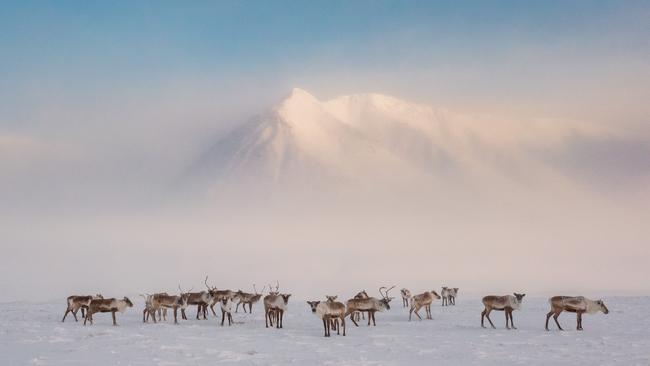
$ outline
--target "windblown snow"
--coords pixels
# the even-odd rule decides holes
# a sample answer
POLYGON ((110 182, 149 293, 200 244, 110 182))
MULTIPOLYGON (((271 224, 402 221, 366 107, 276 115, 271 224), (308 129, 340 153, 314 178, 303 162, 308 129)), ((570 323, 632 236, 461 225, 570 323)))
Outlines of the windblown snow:
POLYGON ((348 335, 323 338, 322 322, 314 316, 306 302, 291 299, 282 329, 265 329, 261 303, 254 306, 253 314, 233 313, 235 323, 232 327, 218 325, 218 319, 194 320, 194 308, 188 314, 190 319, 175 326, 171 321, 143 324, 141 317, 142 303, 138 302, 124 314, 117 314, 119 327, 111 326, 110 314, 95 314, 95 326, 84 326, 69 317, 64 324, 60 322, 65 306, 65 300, 46 303, 0 303, 0 363, 4 365, 320 365, 542 365, 556 364, 577 365, 650 365, 650 320, 646 315, 650 302, 649 297, 609 297, 604 299, 610 310, 609 314, 584 315, 584 331, 575 331, 575 315, 564 313, 559 319, 566 330, 560 333, 553 324, 549 332, 544 330, 545 315, 549 307, 546 298, 526 298, 521 309, 513 313, 516 330, 506 330, 503 312, 492 312, 492 318, 498 329, 482 329, 480 325, 481 299, 459 296, 456 306, 442 307, 439 300, 432 305, 433 320, 408 321, 408 311, 401 306, 401 299, 393 299, 391 311, 376 314, 377 326, 368 327, 362 320, 358 329, 347 320, 348 335))

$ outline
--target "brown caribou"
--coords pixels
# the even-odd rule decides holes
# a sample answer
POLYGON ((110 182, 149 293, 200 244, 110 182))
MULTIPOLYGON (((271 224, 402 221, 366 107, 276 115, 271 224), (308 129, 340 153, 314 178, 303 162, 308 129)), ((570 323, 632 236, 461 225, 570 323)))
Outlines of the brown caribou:
MULTIPOLYGON (((208 291, 212 297, 212 301, 209 304, 210 310, 216 318, 217 315, 214 309, 215 306, 220 303, 223 299, 228 298, 234 298, 237 296, 235 292, 231 290, 218 290, 217 287, 211 286, 207 284, 208 277, 207 275, 204 281, 206 287, 207 287, 208 291)), ((203 308, 204 314, 204 319, 207 311, 207 306, 203 308)))
POLYGON ((252 313, 252 308, 253 304, 257 303, 261 298, 265 288, 265 285, 262 290, 259 294, 256 289, 255 285, 253 283, 254 293, 246 293, 240 290, 237 291, 236 294, 239 298, 239 301, 236 306, 235 312, 238 312, 239 305, 241 305, 246 313, 246 305, 250 306, 249 307, 249 313, 253 314, 252 313))
POLYGON ((86 325, 86 323, 89 319, 91 326, 93 323, 93 314, 98 313, 105 313, 110 312, 112 315, 113 325, 117 326, 116 318, 115 313, 119 311, 120 313, 124 313, 128 307, 132 307, 133 303, 127 297, 122 298, 124 299, 118 300, 114 298, 106 299, 96 299, 91 301, 88 307, 88 310, 83 324, 86 325))
POLYGON ((508 322, 509 320, 513 330, 517 328, 514 325, 512 314, 513 310, 518 310, 520 307, 525 294, 512 293, 514 295, 496 296, 492 295, 486 296, 482 299, 485 308, 481 314, 481 325, 484 329, 484 318, 486 316, 492 328, 496 328, 490 319, 489 315, 492 310, 503 311, 505 312, 506 320, 506 328, 509 329, 508 322))
MULTIPOLYGON (((347 309, 346 312, 346 316, 353 314, 356 312, 368 312, 368 327, 372 321, 373 325, 376 326, 375 315, 377 311, 383 311, 391 309, 389 303, 393 298, 388 296, 388 292, 396 286, 389 287, 391 288, 382 287, 379 289, 382 299, 371 297, 363 299, 351 299, 346 302, 347 309)), ((357 328, 359 324, 355 321, 354 316, 349 317, 357 328)))
POLYGON ((437 292, 432 290, 432 291, 413 296, 411 300, 411 307, 409 313, 409 321, 411 321, 412 312, 416 314, 421 321, 422 319, 418 312, 423 306, 425 309, 427 319, 432 319, 431 310, 431 305, 434 300, 442 298, 437 293, 437 292))
POLYGON ((547 314, 546 319, 545 330, 549 330, 548 325, 550 317, 553 316, 555 322, 559 330, 563 330, 558 321, 559 315, 564 311, 576 313, 577 319, 577 330, 582 331, 582 313, 594 314, 600 311, 607 315, 610 312, 602 300, 591 300, 581 296, 571 297, 573 296, 554 296, 549 299, 549 303, 551 306, 551 310, 547 314))
POLYGON ((64 322, 66 317, 68 313, 72 313, 74 317, 75 321, 79 321, 76 315, 81 308, 81 314, 82 318, 85 318, 84 309, 87 309, 91 301, 97 299, 103 299, 103 296, 101 294, 97 294, 93 296, 86 296, 72 295, 67 298, 67 307, 63 317, 62 322, 64 322))
POLYGON ((161 309, 162 311, 162 319, 166 321, 166 315, 167 309, 172 309, 174 313, 174 323, 178 325, 177 317, 177 313, 179 309, 183 312, 187 308, 190 295, 189 293, 185 293, 181 290, 180 295, 176 296, 165 293, 159 293, 151 295, 147 295, 145 298, 145 308, 143 311, 143 322, 148 321, 149 316, 152 316, 154 323, 156 322, 156 312, 158 312, 159 321, 161 319, 161 309))

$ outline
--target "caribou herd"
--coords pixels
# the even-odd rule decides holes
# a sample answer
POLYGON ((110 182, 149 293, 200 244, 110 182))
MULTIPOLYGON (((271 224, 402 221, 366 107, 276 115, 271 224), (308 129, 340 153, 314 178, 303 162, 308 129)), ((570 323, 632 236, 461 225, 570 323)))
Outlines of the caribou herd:
MULTIPOLYGON (((165 292, 144 294, 143 322, 167 321, 167 310, 173 310, 174 323, 178 325, 178 311, 183 320, 187 320, 186 310, 191 306, 197 306, 196 319, 207 319, 209 309, 215 317, 219 317, 213 307, 218 305, 221 312, 221 327, 227 321, 229 326, 233 324, 233 311, 238 312, 240 304, 245 312, 252 313, 254 304, 262 300, 264 307, 265 327, 283 328, 284 313, 288 310, 290 293, 280 293, 277 280, 275 287, 269 285, 268 294, 264 296, 265 285, 260 293, 253 284, 254 293, 249 293, 218 288, 210 285, 206 276, 204 280, 206 290, 197 292, 185 291, 179 286, 179 295, 170 295, 165 292)), ((345 336, 346 332, 345 318, 348 317, 357 328, 359 320, 367 314, 368 326, 376 326, 375 313, 390 310, 390 302, 395 298, 388 296, 393 287, 379 287, 379 297, 371 297, 364 289, 344 303, 337 301, 337 295, 326 295, 324 301, 317 300, 307 301, 312 313, 322 321, 325 337, 329 337, 332 330, 345 336)), ((68 296, 62 323, 70 312, 78 322, 77 314, 80 309, 84 325, 93 323, 93 316, 97 313, 111 313, 113 325, 117 325, 116 312, 124 313, 134 303, 128 298, 105 298, 100 294, 83 296, 68 296)), ((558 321, 559 314, 565 311, 577 314, 577 330, 582 330, 582 315, 600 312, 606 314, 610 312, 602 300, 591 300, 581 296, 554 296, 549 299, 550 309, 546 316, 545 330, 549 330, 548 323, 552 316, 559 330, 563 330, 558 321)), ((442 300, 442 306, 455 306, 459 288, 442 287, 440 294, 433 290, 414 295, 406 287, 400 290, 404 308, 409 308, 408 322, 412 320, 413 313, 422 321, 419 311, 424 307, 426 319, 432 319, 431 306, 435 300, 442 300)), ((514 293, 502 296, 490 295, 482 298, 484 309, 481 313, 481 327, 485 328, 484 318, 495 328, 489 314, 493 311, 504 311, 507 329, 515 329, 513 311, 520 309, 525 294, 514 293)))

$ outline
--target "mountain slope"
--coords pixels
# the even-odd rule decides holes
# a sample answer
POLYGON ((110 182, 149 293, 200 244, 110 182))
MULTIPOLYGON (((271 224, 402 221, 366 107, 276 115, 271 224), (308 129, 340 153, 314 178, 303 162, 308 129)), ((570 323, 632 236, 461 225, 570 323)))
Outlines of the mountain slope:
POLYGON ((561 181, 565 179, 545 158, 549 153, 566 149, 566 143, 577 136, 587 138, 603 135, 603 131, 581 124, 541 120, 515 121, 488 117, 466 116, 378 94, 360 94, 343 96, 322 102, 307 92, 296 88, 283 101, 263 115, 240 127, 210 147, 194 166, 193 172, 209 185, 233 183, 240 186, 249 183, 258 186, 290 186, 330 188, 334 189, 356 183, 366 186, 375 186, 397 184, 428 187, 436 184, 481 184, 485 182, 519 182, 561 181))

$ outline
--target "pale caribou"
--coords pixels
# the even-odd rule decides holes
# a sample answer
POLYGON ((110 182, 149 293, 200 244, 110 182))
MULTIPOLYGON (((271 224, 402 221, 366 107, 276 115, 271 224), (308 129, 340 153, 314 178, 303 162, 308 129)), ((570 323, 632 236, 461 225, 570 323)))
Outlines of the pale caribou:
POLYGON ((283 294, 279 292, 279 282, 276 281, 276 286, 275 291, 270 291, 269 295, 265 296, 263 300, 264 304, 265 312, 265 321, 267 329, 270 323, 271 327, 273 327, 273 322, 275 319, 276 328, 283 328, 283 315, 287 308, 288 302, 291 294, 283 294))
POLYGON ((313 313, 322 320, 324 328, 324 336, 329 338, 331 328, 334 328, 340 336, 340 328, 343 327, 343 336, 346 336, 345 315, 346 317, 346 306, 342 303, 335 301, 337 296, 326 296, 327 301, 323 302, 319 301, 307 301, 313 313), (341 322, 341 326, 339 326, 339 321, 341 322))
POLYGON ((407 307, 409 306, 409 302, 412 297, 412 293, 408 289, 404 288, 403 287, 400 291, 403 301, 403 307, 407 307))

